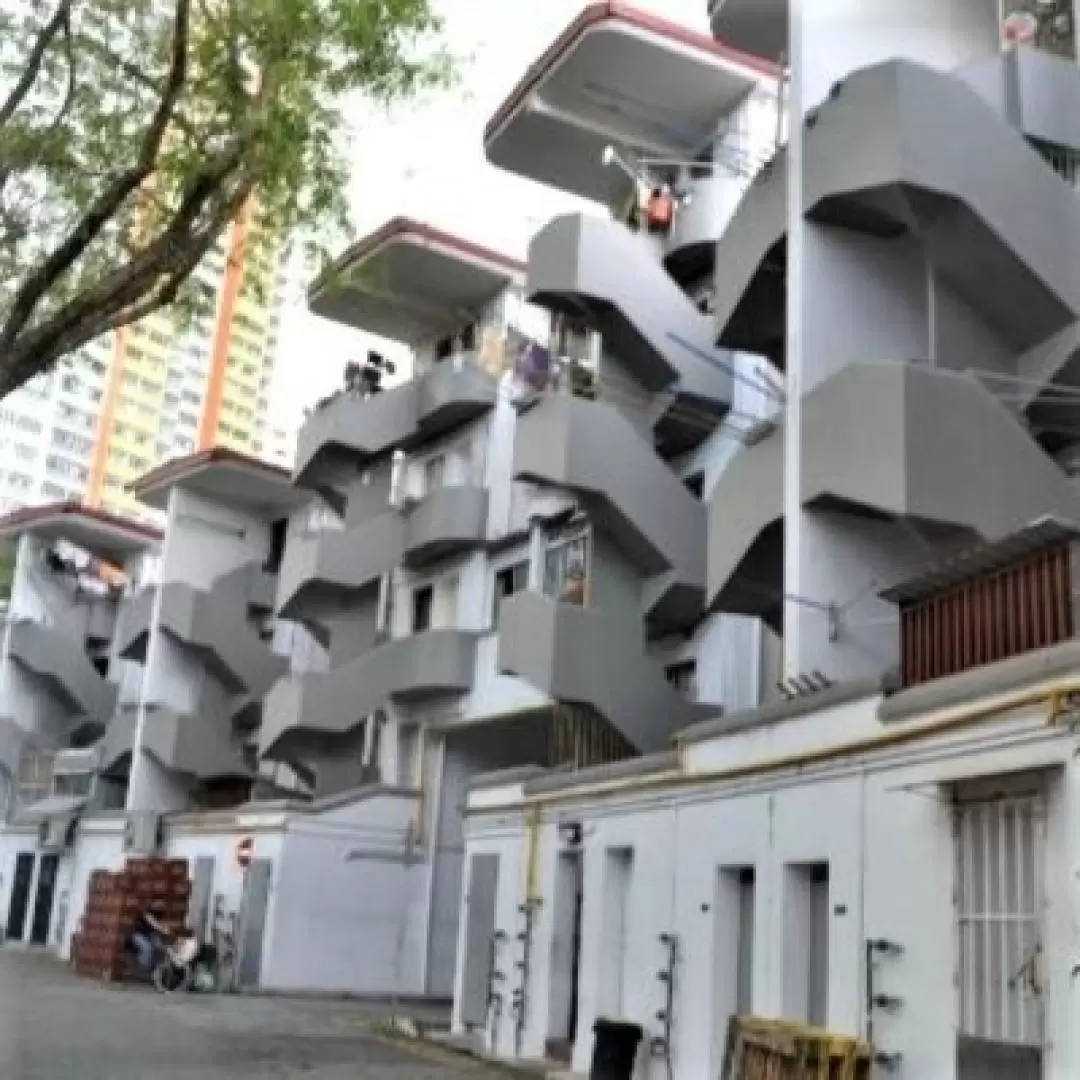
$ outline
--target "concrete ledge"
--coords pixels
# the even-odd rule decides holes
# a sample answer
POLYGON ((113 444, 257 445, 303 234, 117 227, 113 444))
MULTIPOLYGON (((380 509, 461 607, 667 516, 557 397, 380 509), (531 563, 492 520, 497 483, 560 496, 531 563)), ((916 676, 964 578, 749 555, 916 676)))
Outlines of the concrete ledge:
POLYGON ((582 769, 551 771, 547 774, 525 784, 523 792, 527 795, 546 794, 619 779, 656 774, 677 769, 679 764, 678 752, 668 751, 582 769))
POLYGON ((677 734, 676 739, 680 744, 686 745, 761 726, 792 720, 821 710, 883 693, 884 681, 880 676, 835 684, 820 691, 770 703, 764 705, 693 725, 677 734))
POLYGON ((470 779, 464 787, 467 792, 528 782, 555 772, 561 773, 566 770, 562 767, 555 769, 548 768, 538 765, 523 765, 480 774, 470 779))
POLYGON ((895 722, 923 713, 1014 690, 1049 679, 1069 675, 1080 675, 1080 641, 1072 640, 909 688, 884 699, 877 710, 881 722, 895 722))

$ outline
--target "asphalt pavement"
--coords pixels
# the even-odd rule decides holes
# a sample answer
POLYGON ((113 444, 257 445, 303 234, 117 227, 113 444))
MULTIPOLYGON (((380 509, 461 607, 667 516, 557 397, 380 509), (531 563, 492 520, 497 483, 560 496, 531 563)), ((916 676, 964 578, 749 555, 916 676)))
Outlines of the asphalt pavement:
POLYGON ((377 1007, 344 1001, 188 994, 165 997, 148 989, 111 986, 73 975, 64 965, 45 955, 0 947, 0 1077, 4 1080, 310 1080, 455 1080, 460 1077, 498 1078, 500 1071, 426 1048, 416 1053, 383 1039, 370 1030, 381 1014, 377 1007))

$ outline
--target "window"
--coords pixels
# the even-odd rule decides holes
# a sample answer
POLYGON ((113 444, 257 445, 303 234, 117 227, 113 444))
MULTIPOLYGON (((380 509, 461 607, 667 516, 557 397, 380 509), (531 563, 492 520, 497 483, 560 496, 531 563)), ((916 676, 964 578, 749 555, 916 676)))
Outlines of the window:
POLYGON ((431 624, 434 595, 434 591, 432 585, 427 585, 413 591, 412 633, 420 633, 429 629, 431 624))
POLYGON ((545 555, 544 578, 544 594, 563 602, 584 605, 586 598, 586 585, 588 578, 588 535, 584 533, 550 545, 545 555))
POLYGON ((667 666, 665 670, 665 677, 668 683, 675 689, 691 697, 696 696, 696 660, 687 660, 667 666))
POLYGON ((529 566, 528 560, 522 560, 496 572, 494 582, 493 619, 493 625, 498 626, 501 602, 506 598, 527 588, 528 584, 529 566))

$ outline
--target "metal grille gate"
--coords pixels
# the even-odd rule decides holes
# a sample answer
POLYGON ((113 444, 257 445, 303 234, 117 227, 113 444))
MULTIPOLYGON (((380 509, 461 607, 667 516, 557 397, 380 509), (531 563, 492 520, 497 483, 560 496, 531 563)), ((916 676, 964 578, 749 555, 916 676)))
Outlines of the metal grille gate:
POLYGON ((1042 929, 1043 901, 1042 861, 1044 848, 1045 804, 1040 794, 958 804, 955 814, 960 1035, 978 1039, 1027 1046, 1043 1045, 1042 929))

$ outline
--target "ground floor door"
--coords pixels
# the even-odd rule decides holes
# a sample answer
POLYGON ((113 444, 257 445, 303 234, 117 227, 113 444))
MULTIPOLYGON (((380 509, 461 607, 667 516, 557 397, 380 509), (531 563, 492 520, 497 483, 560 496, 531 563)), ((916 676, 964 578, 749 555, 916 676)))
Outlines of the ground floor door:
POLYGON ((955 812, 959 1018, 958 1073, 962 1080, 1007 1074, 1011 1080, 1040 1080, 1044 1041, 1045 987, 1043 869, 1046 811, 1043 793, 1020 790, 1016 794, 958 802, 955 812))
POLYGON ((48 944, 48 934, 51 923, 59 868, 59 856, 55 854, 41 855, 39 866, 30 939, 30 943, 44 946, 48 944))
POLYGON ((5 933, 6 940, 22 941, 25 929, 26 918, 29 906, 30 892, 34 872, 35 858, 33 853, 26 852, 17 854, 10 898, 5 933))

